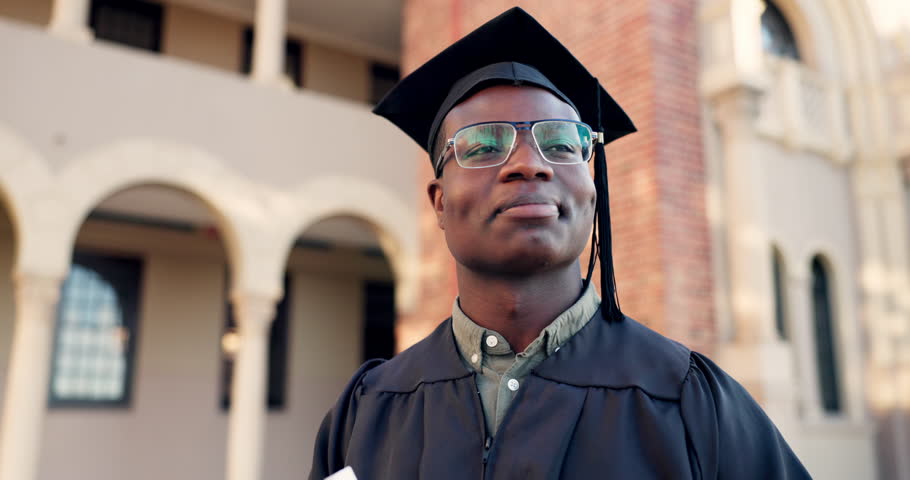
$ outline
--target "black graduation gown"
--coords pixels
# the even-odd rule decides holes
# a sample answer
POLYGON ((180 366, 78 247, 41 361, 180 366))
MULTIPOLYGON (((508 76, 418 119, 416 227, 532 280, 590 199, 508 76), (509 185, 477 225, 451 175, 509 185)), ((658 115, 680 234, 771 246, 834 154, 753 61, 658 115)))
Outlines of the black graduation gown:
POLYGON ((350 464, 359 480, 446 479, 801 479, 810 477, 779 432, 746 390, 708 359, 628 318, 621 322, 606 322, 598 312, 592 320, 523 380, 495 436, 488 438, 473 372, 464 365, 457 350, 450 319, 442 323, 431 335, 387 362, 369 361, 359 369, 321 425, 316 441, 311 480, 318 480, 350 464))

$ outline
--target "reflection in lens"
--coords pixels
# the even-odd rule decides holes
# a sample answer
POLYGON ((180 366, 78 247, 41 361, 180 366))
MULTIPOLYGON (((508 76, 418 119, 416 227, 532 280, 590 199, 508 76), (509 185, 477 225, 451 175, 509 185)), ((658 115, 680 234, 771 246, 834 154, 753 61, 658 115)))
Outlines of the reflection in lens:
POLYGON ((548 121, 535 124, 532 130, 542 155, 550 162, 560 164, 569 164, 582 163, 586 161, 590 152, 591 138, 590 130, 584 125, 566 121, 548 121))
POLYGON ((455 155, 460 165, 467 168, 475 168, 496 165, 503 162, 510 151, 515 137, 515 130, 512 125, 495 123, 478 125, 465 128, 455 134, 455 155))

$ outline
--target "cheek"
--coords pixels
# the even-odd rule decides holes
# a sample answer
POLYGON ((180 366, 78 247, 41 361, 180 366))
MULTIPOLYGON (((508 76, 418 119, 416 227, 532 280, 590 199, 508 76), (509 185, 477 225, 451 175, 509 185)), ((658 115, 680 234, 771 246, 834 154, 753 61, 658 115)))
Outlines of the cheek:
POLYGON ((448 197, 446 204, 446 210, 450 215, 456 219, 465 217, 471 210, 471 205, 472 203, 470 195, 464 195, 459 192, 448 197))
POLYGON ((596 191, 593 180, 588 176, 586 170, 573 177, 568 186, 572 194, 573 199, 579 207, 584 209, 589 208, 593 209, 596 203, 596 191))
POLYGON ((456 172, 448 180, 443 198, 444 213, 447 219, 451 222, 457 222, 464 221, 471 217, 475 217, 482 209, 482 203, 484 198, 482 185, 477 179, 467 178, 457 175, 463 172, 456 172))

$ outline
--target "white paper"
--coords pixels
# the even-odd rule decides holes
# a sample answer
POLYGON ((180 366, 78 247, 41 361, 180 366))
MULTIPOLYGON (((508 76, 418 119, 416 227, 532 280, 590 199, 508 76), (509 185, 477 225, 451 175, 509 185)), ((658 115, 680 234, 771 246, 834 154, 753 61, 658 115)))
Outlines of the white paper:
POLYGON ((324 480, 358 480, 352 468, 349 466, 329 476, 324 480))

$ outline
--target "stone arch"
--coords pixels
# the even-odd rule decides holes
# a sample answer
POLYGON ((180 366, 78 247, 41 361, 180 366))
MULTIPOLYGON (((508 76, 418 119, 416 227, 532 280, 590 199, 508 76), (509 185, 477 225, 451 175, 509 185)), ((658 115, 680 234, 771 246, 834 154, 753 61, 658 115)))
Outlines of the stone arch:
MULTIPOLYGON (((811 264, 816 259, 820 260, 831 280, 831 295, 834 300, 834 314, 842 323, 845 319, 844 311, 847 307, 842 300, 849 295, 850 286, 844 283, 845 279, 843 273, 849 271, 849 258, 846 253, 825 242, 817 241, 807 243, 798 258, 800 262, 797 266, 794 262, 794 268, 801 270, 800 275, 811 279, 811 264)), ((853 315, 846 315, 850 319, 853 315)))
POLYGON ((870 13, 866 5, 861 0, 849 0, 845 2, 820 2, 809 0, 773 0, 789 21, 794 31, 800 51, 805 54, 807 64, 821 73, 836 80, 846 86, 878 80, 881 76, 879 48, 870 13))
POLYGON ((809 0, 773 0, 784 14, 794 31, 801 53, 804 53, 808 64, 822 73, 836 78, 846 83, 856 78, 863 72, 865 76, 877 70, 877 66, 868 62, 875 62, 877 58, 874 35, 871 31, 871 21, 866 7, 858 1, 836 2, 820 2, 809 0))
MULTIPOLYGON (((248 213, 253 206, 244 203, 257 197, 246 182, 225 169, 217 158, 204 151, 194 147, 170 142, 140 139, 123 141, 90 151, 75 158, 55 179, 47 194, 51 198, 43 204, 46 209, 43 216, 53 218, 56 223, 54 230, 58 233, 55 246, 43 241, 29 253, 45 255, 44 267, 63 272, 68 265, 71 249, 79 229, 91 210, 106 198, 118 192, 140 185, 156 185, 172 188, 189 193, 208 207, 215 219, 223 240, 231 267, 238 265, 241 258, 240 232, 242 222, 238 221, 238 212, 248 213)), ((41 264, 34 258, 27 259, 41 264)))
POLYGON ((413 306, 415 299, 416 260, 418 255, 417 220, 416 212, 385 186, 367 180, 346 176, 327 176, 313 179, 300 186, 297 191, 294 204, 298 207, 287 223, 290 227, 283 235, 284 241, 280 250, 281 266, 288 255, 297 236, 321 219, 336 216, 351 216, 364 221, 371 226, 378 239, 383 251, 388 258, 396 281, 396 300, 399 310, 406 311, 413 306))
POLYGON ((873 22, 867 6, 861 0, 853 0, 844 2, 825 2, 828 9, 833 31, 833 38, 836 43, 837 48, 848 54, 847 60, 843 65, 849 69, 844 72, 844 83, 865 82, 878 80, 881 76, 881 60, 877 37, 874 31, 873 22))
POLYGON ((25 221, 29 215, 23 210, 30 204, 25 200, 27 192, 31 189, 40 188, 47 178, 46 166, 38 153, 19 136, 0 123, 0 224, 0 267, 0 402, 4 402, 9 382, 9 365, 13 343, 15 318, 17 309, 16 302, 14 275, 18 267, 18 252, 27 234, 25 221))
POLYGON ((844 88, 853 118, 848 120, 854 131, 853 135, 859 146, 876 156, 881 156, 880 152, 887 151, 888 140, 883 132, 889 131, 890 118, 882 80, 882 58, 877 37, 868 7, 860 0, 851 0, 843 2, 814 2, 810 0, 776 0, 778 5, 795 18, 805 18, 804 24, 811 38, 811 49, 816 58, 817 70, 838 85, 844 88))
POLYGON ((831 300, 832 316, 837 324, 844 324, 847 319, 853 317, 849 315, 845 315, 843 298, 848 294, 848 290, 843 283, 842 273, 844 270, 840 257, 829 250, 820 248, 812 250, 809 254, 805 256, 803 269, 804 267, 808 273, 808 278, 811 278, 812 272, 811 267, 816 260, 821 264, 828 278, 829 284, 829 293, 831 300))
POLYGON ((26 211, 31 203, 27 201, 31 192, 43 190, 50 178, 48 167, 36 149, 32 148, 23 138, 4 125, 0 124, 0 208, 4 208, 10 219, 14 234, 14 243, 22 246, 27 236, 30 214, 26 211))

